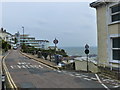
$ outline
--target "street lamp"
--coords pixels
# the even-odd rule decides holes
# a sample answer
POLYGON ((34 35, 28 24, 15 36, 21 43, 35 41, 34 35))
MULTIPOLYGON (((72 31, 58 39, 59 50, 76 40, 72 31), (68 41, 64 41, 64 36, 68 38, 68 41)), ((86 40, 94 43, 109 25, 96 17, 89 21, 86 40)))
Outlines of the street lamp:
POLYGON ((87 59, 87 73, 89 71, 88 66, 88 59, 89 49, 89 45, 87 43, 85 46, 85 52, 87 59))
POLYGON ((22 25, 23 31, 23 45, 24 43, 24 27, 22 25))

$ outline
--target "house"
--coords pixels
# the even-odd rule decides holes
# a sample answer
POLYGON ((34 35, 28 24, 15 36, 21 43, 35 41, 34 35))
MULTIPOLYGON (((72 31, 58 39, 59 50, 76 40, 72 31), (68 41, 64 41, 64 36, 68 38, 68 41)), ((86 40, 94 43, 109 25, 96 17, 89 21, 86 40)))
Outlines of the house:
POLYGON ((0 34, 1 39, 10 43, 12 39, 12 34, 11 34, 2 28, 1 27, 0 34))
POLYGON ((98 42, 98 65, 102 67, 107 67, 112 69, 115 68, 119 68, 120 60, 120 0, 114 0, 117 2, 107 2, 108 0, 100 0, 90 3, 90 5, 92 8, 96 8, 97 20, 97 26, 98 42))

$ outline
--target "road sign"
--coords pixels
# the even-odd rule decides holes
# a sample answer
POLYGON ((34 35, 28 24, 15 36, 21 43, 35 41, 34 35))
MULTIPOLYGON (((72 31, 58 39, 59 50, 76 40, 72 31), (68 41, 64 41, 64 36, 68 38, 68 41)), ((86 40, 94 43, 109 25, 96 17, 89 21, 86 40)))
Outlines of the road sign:
POLYGON ((56 39, 52 42, 55 44, 59 43, 57 42, 59 41, 55 38, 56 39))
POLYGON ((85 54, 89 54, 89 50, 87 48, 85 51, 85 54))
POLYGON ((85 48, 88 49, 89 47, 88 43, 87 45, 86 43, 85 48))

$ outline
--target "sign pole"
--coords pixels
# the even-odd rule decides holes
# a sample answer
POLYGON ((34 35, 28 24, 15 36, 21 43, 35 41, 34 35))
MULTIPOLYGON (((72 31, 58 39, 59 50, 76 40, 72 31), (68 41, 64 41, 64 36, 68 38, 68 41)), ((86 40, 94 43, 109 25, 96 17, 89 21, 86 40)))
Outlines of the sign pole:
POLYGON ((87 73, 89 70, 88 64, 88 60, 89 48, 88 50, 89 46, 87 43, 85 46, 85 51, 87 62, 87 73))
POLYGON ((56 54, 56 50, 58 42, 58 41, 55 37, 55 41, 54 39, 53 42, 55 45, 55 62, 56 60, 58 65, 58 62, 56 54))

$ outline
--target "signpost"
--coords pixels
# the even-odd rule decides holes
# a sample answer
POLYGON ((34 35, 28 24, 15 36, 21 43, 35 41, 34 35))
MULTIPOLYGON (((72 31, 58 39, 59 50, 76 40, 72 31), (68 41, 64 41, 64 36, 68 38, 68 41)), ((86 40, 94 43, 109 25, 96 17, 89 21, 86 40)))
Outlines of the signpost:
POLYGON ((85 46, 85 53, 87 57, 87 73, 89 71, 88 64, 88 59, 89 49, 89 45, 87 43, 85 46))
POLYGON ((55 45, 55 55, 56 53, 56 46, 57 48, 56 44, 58 44, 58 41, 55 37, 55 41, 54 39, 53 42, 55 45))
POLYGON ((55 37, 55 41, 54 39, 53 42, 55 45, 55 60, 58 65, 58 56, 56 54, 56 46, 57 48, 56 44, 58 44, 58 41, 55 37))

